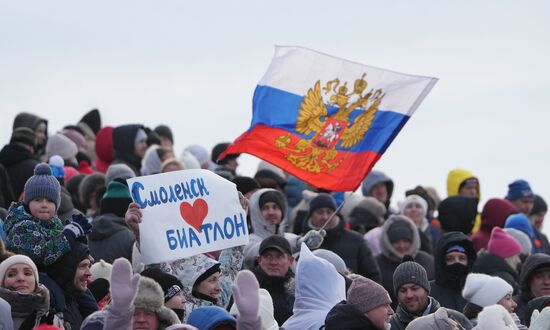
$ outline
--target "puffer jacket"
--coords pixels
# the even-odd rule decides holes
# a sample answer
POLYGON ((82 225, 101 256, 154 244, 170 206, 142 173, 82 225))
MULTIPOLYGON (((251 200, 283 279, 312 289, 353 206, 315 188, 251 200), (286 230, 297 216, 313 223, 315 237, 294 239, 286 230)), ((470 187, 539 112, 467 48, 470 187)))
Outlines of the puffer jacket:
POLYGON ((124 219, 111 213, 107 213, 97 216, 92 222, 92 228, 88 238, 88 243, 91 255, 97 260, 102 259, 111 264, 119 257, 123 257, 132 262, 132 253, 133 245, 135 241, 135 237, 128 227, 124 219))

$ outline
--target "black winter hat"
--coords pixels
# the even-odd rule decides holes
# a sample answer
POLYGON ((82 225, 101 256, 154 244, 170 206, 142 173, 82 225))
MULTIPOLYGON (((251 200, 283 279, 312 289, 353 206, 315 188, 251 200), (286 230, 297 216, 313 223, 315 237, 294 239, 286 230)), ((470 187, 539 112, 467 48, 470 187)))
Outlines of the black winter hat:
POLYGON ((171 130, 168 126, 164 125, 158 125, 154 130, 159 136, 168 138, 172 143, 174 142, 173 138, 173 134, 171 130))
POLYGON ((101 117, 98 109, 93 109, 84 115, 80 121, 81 122, 85 123, 94 133, 95 135, 101 128, 101 117))
POLYGON ((227 149, 230 144, 231 143, 224 142, 226 143, 220 143, 215 146, 212 150, 211 155, 211 160, 215 163, 219 165, 223 165, 227 164, 227 160, 232 159, 234 159, 240 156, 240 154, 230 154, 226 155, 223 159, 217 160, 220 155, 227 149))
POLYGON ((402 285, 410 283, 415 284, 422 287, 429 293, 431 288, 428 279, 426 271, 423 266, 413 261, 405 261, 398 266, 395 270, 393 276, 393 283, 394 291, 397 296, 397 292, 402 285))
POLYGON ((478 199, 476 198, 460 196, 452 196, 443 200, 438 207, 438 219, 441 225, 441 229, 446 232, 457 231, 464 233, 466 235, 470 235, 474 224, 475 219, 478 213, 477 209, 478 199))
POLYGON ((334 211, 337 209, 336 203, 334 199, 330 194, 324 193, 319 193, 318 195, 311 200, 309 208, 308 219, 317 209, 324 208, 328 208, 334 211))
POLYGON ((255 190, 256 189, 260 189, 260 185, 258 183, 254 178, 243 176, 237 176, 231 181, 236 184, 237 188, 237 190, 243 194, 244 195, 251 191, 255 190))
POLYGON ((283 188, 286 183, 287 183, 286 179, 282 177, 273 171, 264 169, 265 170, 260 170, 255 173, 254 179, 258 180, 263 179, 268 179, 272 180, 278 185, 283 188))
POLYGON ((286 212, 285 207, 284 196, 281 192, 273 190, 272 190, 265 192, 260 196, 259 201, 259 207, 261 208, 268 202, 273 202, 278 205, 280 209, 284 212, 286 212))
POLYGON ((183 290, 183 286, 179 280, 174 276, 170 274, 166 273, 161 270, 157 268, 149 268, 140 273, 144 276, 148 277, 154 280, 162 287, 164 294, 164 302, 166 302, 176 295, 179 292, 183 290))

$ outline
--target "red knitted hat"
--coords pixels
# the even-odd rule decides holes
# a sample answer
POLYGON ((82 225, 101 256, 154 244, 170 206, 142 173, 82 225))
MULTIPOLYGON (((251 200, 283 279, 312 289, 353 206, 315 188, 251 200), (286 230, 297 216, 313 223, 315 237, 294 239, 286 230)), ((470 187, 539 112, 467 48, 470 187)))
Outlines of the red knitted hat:
POLYGON ((521 253, 522 249, 521 246, 516 239, 509 235, 505 232, 499 227, 493 227, 490 238, 487 247, 488 252, 499 256, 502 258, 510 257, 521 253))

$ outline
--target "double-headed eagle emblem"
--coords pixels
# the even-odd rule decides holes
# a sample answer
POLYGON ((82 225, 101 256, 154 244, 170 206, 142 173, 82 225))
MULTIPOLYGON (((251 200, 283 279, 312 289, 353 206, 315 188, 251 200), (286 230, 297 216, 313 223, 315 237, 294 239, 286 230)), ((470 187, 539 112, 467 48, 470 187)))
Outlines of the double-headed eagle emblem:
POLYGON ((309 138, 292 139, 291 133, 275 138, 275 146, 285 152, 285 158, 300 169, 315 173, 329 172, 337 168, 346 156, 339 154, 338 149, 349 149, 361 141, 370 127, 380 104, 385 94, 381 89, 371 90, 365 93, 368 84, 364 75, 355 81, 353 91, 348 94, 347 81, 341 86, 338 78, 327 82, 326 86, 322 88, 325 99, 323 99, 320 79, 315 83, 314 87, 309 89, 300 105, 295 130, 309 138), (350 115, 354 110, 362 111, 351 124, 350 115), (325 103, 339 110, 329 117, 329 112, 325 103), (313 132, 313 136, 309 137, 313 132))

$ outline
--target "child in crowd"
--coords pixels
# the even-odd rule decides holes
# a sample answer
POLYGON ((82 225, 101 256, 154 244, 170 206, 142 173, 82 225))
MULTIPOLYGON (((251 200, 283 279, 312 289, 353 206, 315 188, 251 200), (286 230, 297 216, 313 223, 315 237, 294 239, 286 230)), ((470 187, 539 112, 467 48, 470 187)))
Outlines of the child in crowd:
POLYGON ((35 166, 33 176, 26 181, 24 188, 24 195, 23 202, 12 203, 2 229, 6 232, 8 249, 16 253, 28 256, 36 263, 38 267, 50 265, 70 250, 77 238, 84 236, 92 227, 83 215, 74 215, 71 221, 64 225, 56 215, 60 204, 60 185, 57 179, 53 176, 48 164, 42 163, 35 166))

